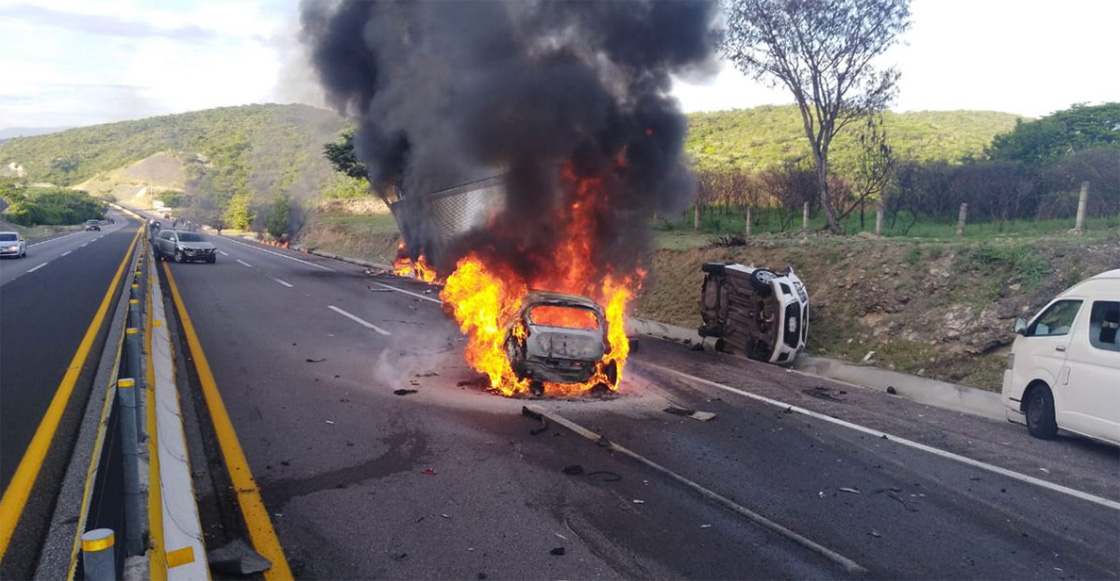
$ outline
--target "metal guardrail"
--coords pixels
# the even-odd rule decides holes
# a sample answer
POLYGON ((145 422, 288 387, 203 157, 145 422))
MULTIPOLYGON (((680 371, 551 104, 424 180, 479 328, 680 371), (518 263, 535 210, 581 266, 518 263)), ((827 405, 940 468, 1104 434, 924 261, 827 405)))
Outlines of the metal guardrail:
POLYGON ((206 579, 210 577, 183 429, 172 353, 173 349, 148 236, 144 235, 132 262, 131 277, 122 293, 128 293, 128 312, 123 321, 124 333, 115 346, 113 382, 109 385, 87 477, 68 579, 206 579))

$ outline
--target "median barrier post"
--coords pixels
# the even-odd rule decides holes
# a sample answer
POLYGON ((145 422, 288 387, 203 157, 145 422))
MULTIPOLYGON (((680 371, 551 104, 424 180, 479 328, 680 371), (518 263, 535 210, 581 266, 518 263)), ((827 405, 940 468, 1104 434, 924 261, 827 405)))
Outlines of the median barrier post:
POLYGON ((119 577, 116 573, 115 542, 114 532, 106 527, 88 531, 82 534, 81 538, 82 554, 82 561, 85 581, 113 581, 119 577))
POLYGON ((140 392, 136 395, 138 404, 134 418, 138 429, 138 438, 143 439, 146 433, 143 427, 145 423, 143 402, 144 376, 142 365, 143 344, 141 330, 136 327, 130 327, 125 330, 126 335, 127 373, 135 381, 140 392))
POLYGON ((141 555, 144 551, 142 540, 141 505, 142 500, 139 483, 139 447, 136 414, 138 407, 136 403, 136 382, 131 378, 118 379, 118 396, 121 408, 120 430, 124 473, 123 477, 125 497, 125 549, 128 556, 141 555))

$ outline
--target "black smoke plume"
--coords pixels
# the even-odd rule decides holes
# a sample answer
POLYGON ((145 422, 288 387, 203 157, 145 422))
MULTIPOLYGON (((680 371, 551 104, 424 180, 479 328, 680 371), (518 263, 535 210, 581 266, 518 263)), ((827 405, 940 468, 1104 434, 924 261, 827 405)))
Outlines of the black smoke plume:
POLYGON ((680 159, 687 122, 670 96, 671 74, 710 67, 718 39, 713 27, 718 5, 701 0, 567 1, 488 1, 305 2, 302 7, 303 38, 331 105, 356 119, 355 150, 368 169, 374 189, 392 199, 401 195, 410 211, 395 213, 411 249, 435 252, 440 273, 469 251, 496 253, 526 276, 546 266, 525 257, 546 256, 564 234, 551 219, 560 204, 570 203, 573 185, 565 176, 602 178, 609 193, 595 220, 594 261, 601 268, 633 268, 647 237, 646 226, 651 212, 674 212, 690 203, 696 185, 680 159), (505 174, 505 210, 481 230, 438 244, 440 225, 427 220, 423 196, 499 173, 505 174))

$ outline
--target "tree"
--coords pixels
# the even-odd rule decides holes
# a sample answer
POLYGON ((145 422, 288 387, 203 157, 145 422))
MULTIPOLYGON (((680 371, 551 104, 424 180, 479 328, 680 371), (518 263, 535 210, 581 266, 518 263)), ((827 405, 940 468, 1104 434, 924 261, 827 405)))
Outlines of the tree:
POLYGON ((248 196, 244 194, 237 194, 230 198, 223 213, 223 222, 232 228, 240 230, 248 230, 256 216, 250 211, 250 201, 248 196))
POLYGON ((289 214, 291 210, 291 201, 289 196, 283 195, 275 200, 268 211, 265 218, 265 228, 268 233, 275 238, 279 238, 286 233, 289 227, 289 214))
POLYGON ((1120 152, 1120 103, 1109 103, 1097 106, 1075 105, 1067 110, 1057 112, 1037 120, 1025 121, 1019 119, 1012 131, 994 137, 991 146, 986 152, 991 159, 999 161, 1010 161, 1028 164, 1045 164, 1055 162, 1073 153, 1095 149, 1110 149, 1120 152))
POLYGON ((745 74, 786 87, 792 92, 800 112, 803 127, 811 145, 815 166, 819 198, 831 231, 841 233, 828 191, 828 155, 833 138, 849 123, 870 113, 884 109, 892 97, 899 74, 893 67, 880 71, 871 66, 871 61, 885 52, 909 26, 909 0, 728 0, 728 26, 723 45, 724 54, 745 74))
POLYGON ((890 181, 895 162, 893 151, 888 142, 881 115, 871 114, 866 117, 866 122, 858 138, 860 150, 855 170, 854 187, 855 198, 849 207, 841 213, 838 219, 842 220, 858 206, 860 213, 860 230, 865 228, 865 203, 869 200, 882 202, 882 193, 890 181))
POLYGON ((363 179, 368 179, 368 170, 358 159, 354 147, 354 130, 350 129, 343 132, 338 141, 326 143, 323 147, 324 151, 324 156, 334 167, 338 171, 352 178, 363 179))

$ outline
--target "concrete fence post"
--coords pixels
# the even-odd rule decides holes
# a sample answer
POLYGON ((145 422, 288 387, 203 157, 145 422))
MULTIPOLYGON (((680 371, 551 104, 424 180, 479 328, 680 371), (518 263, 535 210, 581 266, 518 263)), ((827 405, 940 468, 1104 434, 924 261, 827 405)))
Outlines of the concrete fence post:
POLYGON ((802 228, 803 232, 807 232, 809 227, 809 203, 804 201, 803 208, 803 221, 802 228))
POLYGON ((699 230, 700 226, 700 206, 698 202, 694 206, 694 211, 693 222, 694 230, 699 230))
POLYGON ((100 528, 84 532, 81 537, 82 561, 85 581, 112 581, 117 580, 115 550, 115 537, 112 529, 100 528))
POLYGON ((745 232, 745 236, 749 238, 752 234, 752 209, 749 205, 746 209, 746 217, 745 232))
POLYGON ((968 203, 961 203, 960 207, 958 219, 957 236, 963 236, 966 223, 967 215, 967 211, 968 203))
POLYGON ((137 424, 136 382, 130 378, 118 379, 118 396, 121 407, 120 430, 123 465, 123 478, 125 502, 125 549, 127 557, 143 554, 141 507, 142 501, 139 480, 139 444, 137 424))
POLYGON ((1075 225, 1075 234, 1079 235, 1083 233, 1083 229, 1089 189, 1089 181, 1083 181, 1081 186, 1075 225))
POLYGON ((881 204, 876 207, 876 219, 875 232, 876 236, 881 236, 883 216, 884 212, 883 207, 881 204))

